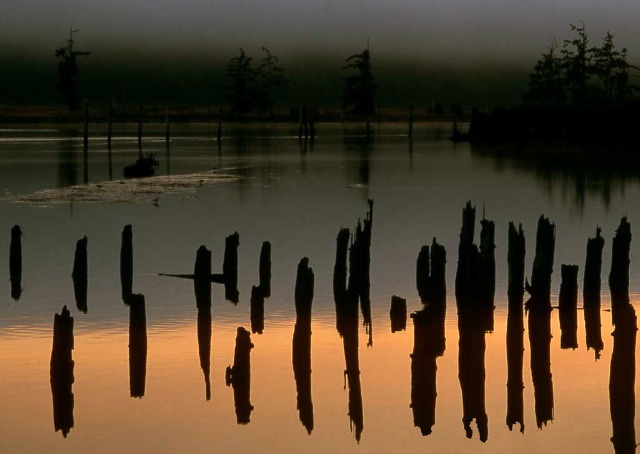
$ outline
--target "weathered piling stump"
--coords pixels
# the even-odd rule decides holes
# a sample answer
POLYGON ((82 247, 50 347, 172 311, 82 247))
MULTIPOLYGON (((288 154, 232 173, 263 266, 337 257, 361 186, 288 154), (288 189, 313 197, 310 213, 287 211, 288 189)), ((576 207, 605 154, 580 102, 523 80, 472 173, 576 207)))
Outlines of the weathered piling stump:
POLYGON ((336 256, 333 275, 333 286, 334 298, 337 302, 343 300, 347 292, 347 262, 349 245, 350 233, 349 229, 343 227, 339 232, 336 241, 336 256))
POLYGON ((227 300, 237 304, 239 302, 238 279, 238 257, 239 235, 236 231, 234 234, 228 236, 225 241, 225 249, 223 263, 223 270, 225 290, 225 297, 227 300))
POLYGON ((265 318, 264 313, 264 308, 265 298, 261 288, 258 286, 252 286, 250 298, 250 312, 251 330, 252 334, 262 334, 264 329, 264 322, 265 318))
POLYGON ((17 301, 20 299, 22 292, 22 231, 18 225, 14 225, 11 230, 11 235, 9 265, 10 273, 11 295, 12 298, 17 301))
POLYGON ((578 288, 577 279, 579 266, 575 265, 561 265, 561 284, 559 298, 560 328, 561 328, 561 349, 567 349, 569 348, 574 349, 578 347, 577 336, 577 304, 578 288))
POLYGON ((74 289, 74 293, 77 307, 79 311, 86 313, 88 309, 87 304, 88 272, 88 261, 87 246, 88 240, 86 236, 77 241, 76 245, 72 275, 74 289))
POLYGON ((406 330, 407 314, 407 304, 406 299, 394 295, 391 299, 390 317, 391 323, 391 332, 394 333, 398 331, 406 330))
POLYGON ((263 296, 266 298, 270 297, 271 293, 271 243, 268 241, 264 241, 261 249, 259 263, 259 286, 263 292, 263 296))
POLYGON ((309 265, 309 259, 305 257, 300 260, 298 265, 297 272, 294 295, 296 313, 302 315, 310 313, 314 294, 314 274, 312 269, 309 265))
POLYGON ((516 305, 522 308, 524 292, 525 266, 525 256, 526 252, 524 232, 521 223, 516 231, 514 223, 510 221, 508 235, 508 292, 509 306, 516 305))
POLYGON ((234 402, 237 421, 238 424, 249 424, 251 412, 255 408, 251 405, 250 398, 251 370, 250 359, 251 350, 255 347, 251 341, 250 334, 244 327, 238 327, 235 345, 234 361, 233 366, 226 367, 225 379, 227 386, 232 386, 234 394, 234 402))
POLYGON ((446 303, 446 282, 445 278, 446 262, 446 251, 443 245, 438 244, 435 237, 432 240, 430 256, 431 260, 431 273, 429 279, 429 285, 427 295, 427 302, 431 305, 435 305, 444 308, 446 303))
POLYGON ((211 307, 211 252, 203 244, 197 250, 193 276, 197 307, 211 307))
POLYGON ((416 266, 416 284, 418 293, 423 304, 427 304, 427 299, 430 277, 430 261, 429 246, 424 245, 421 249, 418 255, 416 266))
POLYGON ((122 231, 122 235, 120 255, 120 268, 121 290, 122 298, 125 303, 132 294, 133 284, 133 242, 132 225, 126 225, 122 231))
POLYGON ((532 308, 536 307, 542 309, 551 310, 550 294, 551 290, 551 276, 553 272, 553 266, 555 246, 555 225, 542 215, 541 215, 538 222, 536 238, 536 251, 532 271, 531 286, 524 285, 531 296, 527 303, 527 307, 532 308))
POLYGON ((471 298, 471 292, 474 286, 472 281, 476 279, 477 270, 475 265, 479 260, 479 252, 473 242, 475 227, 475 209, 469 200, 463 210, 462 223, 458 251, 458 261, 455 282, 455 288, 456 298, 459 306, 467 304, 471 298))
POLYGON ((136 398, 141 398, 145 395, 146 381, 147 353, 147 337, 146 316, 145 299, 143 294, 134 294, 129 296, 129 309, 130 313, 129 326, 129 362, 130 384, 130 396, 136 398))
MULTIPOLYGON (((611 268, 609 276, 609 284, 612 295, 612 302, 629 302, 629 271, 630 259, 631 227, 625 215, 621 221, 613 239, 612 246, 612 259, 611 268)), ((614 313, 614 325, 615 323, 615 310, 614 313)))
POLYGON ((601 294, 601 281, 602 253, 605 242, 601 235, 601 229, 597 226, 596 233, 596 237, 588 239, 587 244, 586 262, 584 270, 583 291, 583 304, 585 309, 590 308, 600 308, 601 294))
POLYGON ((481 222, 480 243, 479 249, 480 255, 481 278, 480 285, 481 304, 487 308, 494 308, 495 286, 495 233, 495 226, 494 222, 483 218, 481 222))
POLYGON ((65 439, 69 432, 74 426, 74 418, 73 414, 74 404, 74 397, 72 389, 74 381, 74 363, 71 352, 74 348, 74 340, 73 329, 74 319, 65 305, 60 314, 54 314, 53 341, 50 365, 50 380, 53 402, 53 410, 54 428, 57 433, 59 429, 65 439))

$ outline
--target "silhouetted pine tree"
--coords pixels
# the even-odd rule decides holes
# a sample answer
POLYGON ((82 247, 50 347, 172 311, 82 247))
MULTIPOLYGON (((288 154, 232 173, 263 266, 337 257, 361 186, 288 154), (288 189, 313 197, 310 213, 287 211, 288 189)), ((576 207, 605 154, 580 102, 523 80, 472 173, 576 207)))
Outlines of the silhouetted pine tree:
POLYGON ((62 92, 63 98, 70 111, 74 110, 79 106, 78 87, 78 77, 80 73, 78 62, 78 57, 85 57, 90 55, 90 52, 80 51, 73 50, 74 43, 73 34, 78 31, 71 28, 68 41, 66 45, 57 49, 55 53, 55 57, 60 59, 58 66, 58 80, 57 87, 62 92))
POLYGON ((566 82, 562 62, 556 53, 558 47, 555 39, 534 67, 533 72, 529 77, 529 90, 524 96, 524 101, 531 104, 560 105, 564 103, 566 99, 566 82))
POLYGON ((231 105, 231 111, 235 114, 244 114, 250 112, 255 104, 255 88, 256 70, 251 67, 252 58, 247 56, 242 48, 240 48, 240 55, 229 60, 226 71, 231 83, 227 88, 228 92, 227 99, 231 105))
POLYGON ((602 83, 604 92, 604 98, 608 101, 617 101, 622 102, 628 99, 632 92, 633 87, 629 86, 629 69, 636 68, 627 62, 627 49, 624 48, 620 51, 616 50, 612 34, 608 31, 603 39, 601 47, 595 47, 590 49, 592 56, 593 65, 592 72, 599 78, 602 83))
POLYGON ((343 104, 343 109, 351 113, 361 115, 371 115, 375 114, 375 93, 377 87, 374 82, 374 78, 371 71, 370 57, 370 53, 368 48, 361 53, 353 55, 346 59, 347 65, 341 68, 345 70, 356 70, 357 74, 344 79, 343 104))
POLYGON ((269 48, 263 47, 261 49, 264 55, 257 71, 257 106, 260 111, 272 113, 275 102, 274 96, 276 91, 280 90, 288 85, 289 81, 284 74, 284 68, 278 65, 278 58, 270 52, 269 48))
POLYGON ((570 24, 570 29, 578 34, 573 40, 564 40, 562 52, 566 79, 573 102, 584 102, 588 97, 587 83, 592 70, 592 54, 588 46, 589 42, 586 30, 586 26, 582 20, 580 26, 570 24))

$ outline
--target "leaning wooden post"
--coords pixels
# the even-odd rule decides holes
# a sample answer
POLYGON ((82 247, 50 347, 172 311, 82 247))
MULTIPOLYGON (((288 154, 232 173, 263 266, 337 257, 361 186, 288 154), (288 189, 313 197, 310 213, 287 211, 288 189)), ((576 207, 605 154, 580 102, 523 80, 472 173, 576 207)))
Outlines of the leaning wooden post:
POLYGON ((406 329, 407 315, 407 306, 406 299, 393 295, 391 299, 390 317, 391 323, 391 332, 394 333, 397 331, 402 331, 406 329))
POLYGON ((532 271, 531 283, 529 290, 531 297, 530 305, 536 306, 541 309, 551 309, 550 293, 551 287, 551 276, 553 272, 553 268, 555 245, 555 225, 547 218, 541 215, 538 222, 536 238, 536 251, 532 271))
POLYGON ((413 136, 413 132, 414 112, 414 105, 413 102, 410 106, 409 111, 409 117, 408 134, 409 140, 412 140, 413 136))

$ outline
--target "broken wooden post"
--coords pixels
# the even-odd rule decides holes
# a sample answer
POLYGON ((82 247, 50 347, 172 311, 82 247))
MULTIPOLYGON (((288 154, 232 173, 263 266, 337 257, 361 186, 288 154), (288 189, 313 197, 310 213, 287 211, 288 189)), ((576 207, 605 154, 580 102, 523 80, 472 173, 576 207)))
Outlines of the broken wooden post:
POLYGON ((122 299, 126 302, 132 294, 133 282, 133 254, 132 225, 126 225, 122 232, 122 237, 120 255, 120 268, 121 290, 122 299))
POLYGON ((87 312, 87 297, 88 277, 87 238, 86 236, 77 241, 76 245, 72 275, 75 298, 78 310, 85 313, 87 312))
POLYGON ((476 247, 473 243, 475 224, 475 208, 469 200, 463 209, 462 222, 458 252, 458 261, 455 282, 455 292, 458 305, 466 305, 469 299, 469 292, 473 289, 472 281, 476 271, 473 265, 475 256, 479 254, 476 247))
POLYGON ((394 295, 391 299, 390 317, 391 323, 391 332, 394 333, 398 331, 406 330, 407 314, 407 304, 406 299, 394 295))
POLYGON ((113 114, 113 100, 110 96, 110 98, 108 106, 107 129, 107 146, 110 151, 112 144, 112 136, 113 128, 112 130, 113 114))
POLYGON ((336 241, 336 258, 334 266, 333 279, 333 286, 334 298, 336 302, 343 301, 347 291, 347 261, 350 235, 350 231, 346 228, 342 228, 339 232, 336 241))
POLYGON ((532 270, 531 285, 526 287, 532 298, 527 303, 528 307, 537 306, 549 310, 551 309, 550 293, 551 291, 551 277, 553 270, 553 266, 555 246, 555 225, 547 218, 541 215, 538 222, 536 238, 536 251, 532 270))
POLYGON ((443 245, 438 244, 435 237, 434 237, 432 241, 430 254, 431 258, 429 284, 427 296, 427 301, 430 305, 434 305, 440 307, 444 310, 446 302, 446 282, 445 278, 446 262, 446 251, 443 245))
POLYGON ((141 102, 139 109, 138 130, 138 146, 139 156, 142 157, 142 144, 143 126, 144 110, 144 106, 141 102))
POLYGON ((596 237, 588 239, 587 244, 586 262, 584 270, 583 291, 583 304, 584 308, 600 308, 601 288, 602 253, 605 242, 601 235, 601 229, 597 226, 596 233, 596 237))
POLYGON ((197 250, 193 276, 197 307, 211 307, 211 252, 203 244, 197 250))
POLYGON ((629 256, 631 239, 631 228, 626 216, 624 216, 621 221, 613 239, 612 246, 612 257, 611 268, 609 276, 609 284, 612 295, 612 301, 625 302, 629 302, 629 268, 630 260, 629 256))
POLYGON ((270 297, 271 289, 271 243, 268 241, 264 241, 261 249, 259 263, 259 287, 260 287, 264 297, 266 298, 270 297))
POLYGON ((561 331, 561 349, 567 349, 569 348, 574 349, 578 347, 577 338, 577 304, 578 288, 577 279, 579 266, 575 265, 561 265, 561 282, 559 298, 560 325, 561 331))
POLYGON ((480 284, 481 304, 487 308, 494 308, 495 286, 495 226, 494 222, 483 218, 481 222, 480 243, 479 249, 480 255, 481 277, 480 284))
POLYGON ((136 398, 141 398, 145 395, 146 379, 147 355, 147 335, 146 318, 145 299, 143 294, 135 294, 128 298, 130 307, 129 332, 129 362, 130 384, 130 396, 136 398))
POLYGON ((10 269, 11 297, 17 301, 20 299, 22 291, 22 231, 18 225, 14 225, 11 230, 10 257, 9 261, 10 269))
POLYGON ((305 257, 300 260, 297 268, 297 272, 294 295, 296 313, 302 315, 310 313, 314 294, 314 274, 312 269, 309 265, 309 259, 305 257))
POLYGON ((521 223, 517 231, 514 223, 510 221, 508 233, 508 293, 509 307, 514 306, 514 309, 522 308, 524 292, 525 266, 525 256, 526 252, 524 232, 521 223))
POLYGON ((262 334, 264 329, 264 309, 265 297, 261 288, 254 285, 251 290, 250 301, 250 310, 251 332, 254 334, 262 334))
POLYGON ((53 410, 54 428, 56 432, 60 430, 65 439, 74 424, 73 412, 74 406, 74 397, 72 389, 74 381, 74 363, 71 352, 74 348, 74 340, 73 329, 74 319, 65 305, 60 314, 54 314, 53 341, 50 365, 50 382, 53 400, 53 410))
POLYGON ((423 304, 427 304, 427 298, 429 286, 430 274, 430 265, 429 246, 424 245, 421 249, 418 255, 416 266, 416 284, 418 293, 423 304))
POLYGON ((239 302, 238 279, 238 257, 239 235, 236 231, 234 234, 228 236, 225 240, 225 249, 223 263, 223 270, 225 290, 225 298, 230 301, 237 304, 239 302))
POLYGON ((412 140, 413 136, 413 132, 414 112, 414 104, 412 103, 411 102, 409 110, 408 131, 408 137, 410 141, 412 140))
POLYGON ((251 349, 255 346, 251 341, 250 334, 244 327, 238 327, 235 345, 234 362, 232 367, 227 365, 225 376, 226 386, 233 386, 235 410, 238 424, 249 424, 251 412, 255 408, 251 405, 250 398, 250 388, 251 378, 250 357, 251 349))

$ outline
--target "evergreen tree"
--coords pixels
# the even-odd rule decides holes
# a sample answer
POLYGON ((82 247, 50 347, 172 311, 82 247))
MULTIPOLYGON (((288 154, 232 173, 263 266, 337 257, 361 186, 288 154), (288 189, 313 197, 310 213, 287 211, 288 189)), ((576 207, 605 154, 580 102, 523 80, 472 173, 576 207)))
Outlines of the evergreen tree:
POLYGON ((558 46, 555 39, 534 67, 533 72, 529 77, 529 90, 524 96, 524 101, 533 104, 560 105, 564 103, 566 99, 566 83, 563 71, 563 65, 561 60, 557 55, 558 46))
POLYGON ((274 95, 275 92, 287 86, 289 82, 284 74, 285 70, 278 63, 278 58, 270 52, 268 48, 262 46, 263 57, 257 72, 258 85, 257 90, 257 106, 260 111, 273 113, 273 107, 275 102, 274 95))
POLYGON ((573 39, 564 41, 562 52, 564 69, 567 83, 571 91, 574 102, 581 102, 587 99, 587 84, 589 76, 592 71, 591 54, 588 44, 589 42, 584 22, 579 26, 570 24, 571 30, 576 32, 577 36, 573 39))
POLYGON ((604 98, 608 101, 625 101, 630 94, 629 77, 629 70, 634 67, 627 62, 627 49, 616 50, 612 34, 608 31, 603 40, 601 47, 595 47, 589 50, 593 56, 593 72, 602 82, 604 93, 604 98))
POLYGON ((74 50, 74 43, 73 34, 78 31, 71 28, 69 38, 66 45, 59 48, 55 51, 55 57, 60 59, 58 66, 58 80, 57 87, 62 92, 63 98, 70 111, 74 110, 79 106, 78 97, 78 77, 80 73, 78 62, 78 57, 85 57, 90 55, 90 52, 78 51, 74 50))
POLYGON ((227 67, 227 77, 231 80, 231 85, 227 87, 228 92, 227 99, 231 104, 231 111, 236 114, 245 114, 251 111, 255 104, 255 89, 254 85, 256 77, 256 70, 251 67, 252 58, 247 56, 242 48, 240 48, 240 55, 229 60, 227 67))
POLYGON ((370 57, 370 53, 368 48, 361 53, 353 55, 346 59, 347 65, 342 68, 344 70, 356 70, 357 74, 344 79, 343 104, 343 109, 353 114, 366 115, 371 115, 375 114, 375 92, 377 87, 374 82, 374 78, 371 71, 370 57))

